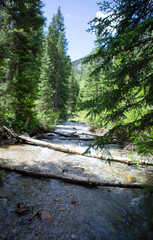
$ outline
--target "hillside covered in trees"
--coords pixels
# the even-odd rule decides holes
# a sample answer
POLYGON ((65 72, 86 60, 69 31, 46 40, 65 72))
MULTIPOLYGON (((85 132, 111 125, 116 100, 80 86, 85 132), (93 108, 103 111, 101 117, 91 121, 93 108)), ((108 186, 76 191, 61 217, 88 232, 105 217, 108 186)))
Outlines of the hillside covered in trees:
POLYGON ((34 1, 28 0, 18 1, 2 0, 0 4, 1 27, 0 32, 0 108, 0 125, 6 125, 19 131, 23 131, 31 132, 39 126, 51 127, 59 121, 68 118, 78 111, 83 111, 87 113, 91 124, 106 128, 109 130, 102 138, 98 138, 96 144, 101 146, 109 141, 130 141, 137 146, 139 152, 145 154, 152 154, 153 150, 153 47, 153 6, 150 0, 133 0, 102 1, 98 2, 99 10, 103 13, 102 17, 97 17, 90 22, 89 31, 96 35, 96 47, 93 52, 83 59, 72 63, 70 58, 67 53, 68 47, 68 42, 66 37, 64 19, 60 7, 57 10, 50 23, 47 33, 44 32, 45 19, 42 12, 43 1, 39 0, 34 1))

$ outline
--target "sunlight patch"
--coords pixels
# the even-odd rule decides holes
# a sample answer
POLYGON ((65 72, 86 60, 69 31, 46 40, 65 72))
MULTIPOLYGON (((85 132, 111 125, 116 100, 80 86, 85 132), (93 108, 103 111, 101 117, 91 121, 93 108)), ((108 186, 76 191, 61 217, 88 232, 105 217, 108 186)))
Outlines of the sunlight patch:
POLYGON ((99 18, 104 18, 108 16, 108 14, 106 13, 104 13, 100 11, 96 12, 96 17, 99 18))

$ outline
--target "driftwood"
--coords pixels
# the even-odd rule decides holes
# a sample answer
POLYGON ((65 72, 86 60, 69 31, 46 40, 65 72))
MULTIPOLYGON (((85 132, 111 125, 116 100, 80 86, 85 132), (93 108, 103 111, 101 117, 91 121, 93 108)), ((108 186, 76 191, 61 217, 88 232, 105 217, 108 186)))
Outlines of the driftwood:
MULTIPOLYGON (((66 137, 70 137, 75 136, 73 137, 78 137, 78 133, 77 135, 76 132, 72 132, 71 134, 66 134, 59 132, 55 131, 51 131, 49 132, 55 134, 66 137)), ((49 134, 48 135, 49 137, 49 134)), ((50 133, 50 135, 51 135, 51 134, 50 133)))
POLYGON ((47 173, 36 172, 25 170, 23 170, 11 167, 0 165, 0 169, 7 170, 5 171, 15 172, 23 175, 26 176, 40 178, 50 178, 55 179, 62 180, 65 182, 82 185, 94 187, 101 186, 111 187, 128 188, 136 188, 143 189, 144 187, 144 185, 140 184, 130 184, 118 183, 104 182, 96 180, 90 178, 82 177, 79 176, 66 173, 63 173, 63 175, 59 175, 47 173))
MULTIPOLYGON (((13 132, 9 129, 7 127, 3 126, 3 130, 4 129, 13 137, 25 143, 32 144, 30 145, 34 145, 51 148, 55 150, 60 151, 67 153, 79 155, 83 155, 89 157, 91 157, 104 160, 118 162, 130 165, 135 165, 136 163, 129 160, 130 159, 126 159, 108 158, 103 156, 99 156, 98 154, 86 154, 76 151, 75 150, 63 147, 61 145, 52 143, 39 140, 34 139, 23 135, 19 135, 13 132)), ((146 161, 140 161, 139 164, 144 165, 153 166, 153 163, 146 161)))
MULTIPOLYGON (((101 136, 96 134, 92 133, 94 134, 90 133, 79 133, 79 135, 76 131, 71 133, 72 134, 65 134, 60 132, 54 131, 50 131, 51 133, 60 135, 61 136, 68 137, 72 137, 72 136, 76 137, 80 137, 81 135, 85 135, 95 137, 98 137, 101 136)), ((94 139, 96 138, 92 138, 94 139)))
POLYGON ((91 141, 95 139, 93 138, 66 138, 68 139, 64 138, 57 138, 60 140, 72 140, 85 141, 91 141))
POLYGON ((72 137, 67 136, 67 138, 57 137, 53 135, 43 136, 43 135, 37 138, 40 139, 50 139, 55 138, 61 140, 76 140, 81 141, 79 140, 84 141, 91 141, 95 139, 93 138, 80 138, 76 137, 78 138, 72 137))
POLYGON ((79 140, 84 141, 91 141, 95 139, 93 138, 58 138, 56 139, 63 140, 76 140, 81 141, 79 140))
MULTIPOLYGON (((63 137, 64 137, 66 138, 55 137, 57 138, 61 140, 76 140, 89 141, 96 140, 94 139, 102 136, 97 134, 91 133, 79 133, 73 132, 70 134, 65 134, 60 132, 49 130, 49 134, 46 136, 42 135, 39 137, 39 135, 33 138, 37 138, 41 139, 40 138, 50 139, 50 137, 54 137, 56 136, 54 135, 59 135, 63 137), (80 136, 86 136, 84 135, 89 136, 93 137, 91 138, 83 138, 80 136)), ((114 140, 107 141, 107 144, 120 144, 121 146, 123 145, 121 141, 116 139, 112 139, 114 140)))

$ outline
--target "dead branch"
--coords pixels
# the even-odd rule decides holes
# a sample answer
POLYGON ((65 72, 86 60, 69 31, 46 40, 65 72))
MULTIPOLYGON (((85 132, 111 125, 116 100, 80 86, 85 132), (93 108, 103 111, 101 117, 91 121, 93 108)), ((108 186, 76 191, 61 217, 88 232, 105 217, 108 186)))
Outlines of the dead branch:
POLYGON ((27 118, 26 122, 23 128, 24 130, 28 124, 29 120, 29 118, 27 118))

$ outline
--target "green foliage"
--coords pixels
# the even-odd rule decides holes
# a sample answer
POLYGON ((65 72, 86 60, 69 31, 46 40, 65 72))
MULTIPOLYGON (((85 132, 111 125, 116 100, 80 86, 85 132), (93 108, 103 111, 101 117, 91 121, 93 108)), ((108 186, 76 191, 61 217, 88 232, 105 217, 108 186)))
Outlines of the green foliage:
MULTIPOLYGON (((42 29, 45 19, 43 18, 41 10, 42 4, 40 0, 34 1, 29 0, 19 1, 3 1, 1 9, 6 18, 2 23, 2 33, 5 29, 5 34, 2 35, 2 40, 0 41, 3 47, 2 51, 3 63, 1 73, 6 86, 5 91, 9 91, 9 103, 11 103, 11 108, 9 111, 10 115, 12 109, 13 125, 20 129, 24 127, 26 121, 29 117, 29 122, 28 127, 32 128, 36 123, 36 114, 34 111, 35 101, 37 97, 38 93, 39 68, 40 66, 39 56, 41 52, 42 36, 42 29), (7 66, 6 63, 6 58, 7 60, 7 66), (4 39, 6 43, 4 44, 4 39)), ((6 100, 4 97, 2 102, 6 100)), ((7 114, 4 115, 7 117, 7 114)))
POLYGON ((45 125, 49 127, 54 124, 55 120, 54 121, 55 115, 53 111, 53 95, 54 91, 53 91, 51 78, 53 70, 53 67, 50 61, 48 53, 48 47, 47 40, 45 37, 44 42, 43 52, 41 60, 41 65, 40 78, 38 88, 39 94, 38 98, 36 102, 36 108, 38 120, 44 125, 45 125))
MULTIPOLYGON (((69 96, 69 77, 71 69, 71 62, 69 57, 67 54, 67 48, 68 44, 65 35, 64 19, 59 8, 50 25, 47 37, 43 36, 43 25, 45 20, 42 14, 41 9, 43 5, 41 0, 32 1, 30 0, 17 1, 5 0, 0 3, 1 26, 0 31, 0 99, 1 103, 0 108, 0 118, 1 124, 7 124, 14 127, 19 131, 26 128, 27 131, 37 127, 38 124, 42 124, 50 127, 57 122, 58 118, 67 118, 67 107, 69 96), (25 124, 28 120, 28 124, 25 128, 25 124)), ((74 82, 70 87, 74 89, 74 82)))
POLYGON ((73 62, 72 63, 72 68, 74 72, 75 77, 77 81, 77 83, 78 81, 80 85, 81 83, 84 79, 86 74, 85 71, 87 67, 87 64, 83 64, 83 59, 78 59, 80 60, 77 60, 73 62))
POLYGON ((59 112, 53 112, 52 108, 49 112, 49 109, 46 114, 46 111, 38 111, 37 117, 40 125, 50 128, 51 128, 57 124, 59 120, 59 114, 60 116, 59 112))
POLYGON ((79 85, 74 75, 74 73, 72 70, 71 73, 69 80, 69 99, 68 104, 71 115, 76 111, 77 100, 79 92, 79 85))
POLYGON ((53 94, 52 101, 53 99, 53 110, 59 112, 60 112, 60 117, 64 119, 67 115, 67 103, 69 96, 69 90, 68 86, 69 86, 68 82, 71 68, 70 58, 67 54, 67 47, 68 45, 67 40, 65 34, 64 18, 63 17, 60 8, 59 8, 56 15, 54 15, 49 27, 48 38, 48 53, 50 61, 53 67, 53 69, 52 73, 50 77, 50 81, 52 82, 53 94))
POLYGON ((14 114, 12 106, 11 107, 12 98, 11 93, 10 95, 11 83, 9 73, 9 66, 10 62, 9 53, 9 42, 10 44, 9 37, 9 20, 10 16, 8 12, 3 6, 4 5, 0 5, 0 15, 1 19, 0 26, 0 123, 2 124, 6 122, 10 125, 10 122, 11 120, 14 116, 14 114))
POLYGON ((103 13, 103 17, 94 19, 91 23, 90 31, 93 31, 97 36, 97 47, 92 55, 86 58, 86 61, 92 63, 94 67, 91 76, 96 78, 98 74, 102 84, 98 83, 98 86, 102 85, 101 92, 92 99, 89 96, 84 104, 84 108, 89 110, 89 114, 91 114, 99 117, 99 122, 111 129, 106 135, 106 139, 115 137, 121 140, 126 140, 130 138, 137 146, 141 153, 153 152, 152 144, 153 134, 152 129, 153 123, 152 119, 153 115, 152 105, 153 107, 153 66, 152 62, 153 56, 153 36, 152 32, 153 16, 153 7, 150 1, 140 0, 135 1, 127 0, 129 1, 121 0, 123 1, 111 2, 103 1, 99 2, 100 9, 103 13), (102 79, 101 74, 105 76, 102 79))
POLYGON ((149 194, 153 193, 153 186, 152 186, 145 184, 142 186, 143 193, 144 192, 148 194, 149 194))

